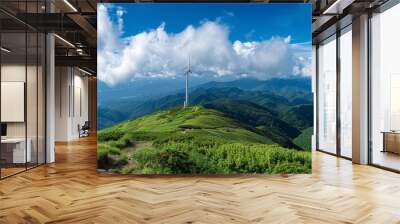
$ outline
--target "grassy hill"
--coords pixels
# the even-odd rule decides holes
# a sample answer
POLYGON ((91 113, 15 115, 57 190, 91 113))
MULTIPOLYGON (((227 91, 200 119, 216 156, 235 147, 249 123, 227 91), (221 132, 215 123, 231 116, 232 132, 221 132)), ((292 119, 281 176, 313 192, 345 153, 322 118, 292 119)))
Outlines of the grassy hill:
POLYGON ((309 127, 309 128, 304 129, 301 134, 294 139, 293 142, 297 145, 303 149, 307 150, 311 150, 311 139, 313 132, 313 127, 309 127))
MULTIPOLYGON (((234 87, 224 87, 222 88, 199 88, 194 90, 190 92, 190 104, 195 105, 202 105, 216 100, 223 99, 239 100, 246 101, 254 103, 261 105, 265 107, 274 108, 274 110, 279 111, 287 110, 291 108, 290 102, 286 98, 272 94, 259 91, 247 91, 234 87)), ((183 93, 181 93, 170 95, 154 100, 147 101, 141 104, 131 107, 129 117, 134 118, 155 112, 155 111, 162 110, 182 105, 185 98, 185 96, 183 93)))
POLYGON ((267 136, 275 142, 282 146, 296 149, 297 145, 293 144, 291 139, 297 137, 301 133, 298 129, 283 121, 279 119, 279 115, 274 111, 267 108, 251 102, 238 100, 221 99, 204 104, 204 107, 217 110, 222 112, 232 118, 249 125, 253 127, 257 127, 258 130, 262 131, 265 136, 267 136))
MULTIPOLYGON (((311 82, 309 78, 298 78, 276 79, 264 80, 248 79, 244 78, 228 82, 217 82, 213 81, 197 86, 191 86, 190 91, 190 104, 195 105, 203 105, 216 100, 225 99, 246 101, 257 104, 274 112, 274 116, 282 120, 284 115, 287 123, 292 124, 293 118, 307 119, 309 120, 295 120, 296 123, 302 123, 303 125, 300 129, 306 128, 303 126, 313 120, 298 114, 301 110, 293 108, 299 105, 312 105, 312 94, 310 90, 311 82), (291 111, 291 113, 283 114, 287 111, 291 111)), ((185 97, 183 90, 168 91, 160 92, 160 83, 156 82, 153 86, 148 83, 145 87, 129 88, 120 88, 118 93, 105 90, 107 94, 103 93, 101 98, 115 96, 111 97, 112 101, 108 100, 107 103, 99 104, 98 123, 100 129, 111 126, 122 121, 135 118, 152 113, 156 111, 163 110, 182 105, 185 97), (142 94, 149 95, 148 89, 151 89, 159 93, 149 98, 143 96, 142 94), (138 93, 137 97, 127 97, 132 90, 138 93), (122 93, 128 94, 123 98, 120 97, 122 93)))
POLYGON ((165 137, 171 138, 185 135, 208 138, 211 139, 215 138, 227 142, 235 142, 239 140, 246 142, 273 143, 273 141, 259 133, 254 132, 251 127, 230 118, 218 111, 195 106, 187 108, 175 108, 158 112, 132 120, 121 123, 110 128, 104 129, 97 134, 100 141, 107 140, 118 140, 122 138, 133 137, 136 141, 145 140, 159 140, 165 137))
POLYGON ((250 125, 229 117, 225 114, 216 110, 195 106, 187 108, 174 108, 158 112, 121 123, 112 127, 101 130, 98 134, 99 145, 98 150, 98 168, 123 173, 165 174, 188 173, 291 173, 307 173, 311 171, 311 153, 292 149, 283 148, 278 145, 262 131, 250 125))
MULTIPOLYGON (((302 110, 297 109, 297 105, 292 105, 286 98, 269 93, 258 91, 247 91, 232 87, 227 87, 213 88, 200 88, 193 90, 190 94, 190 104, 199 105, 209 104, 216 101, 221 100, 239 101, 261 106, 265 112, 269 113, 269 117, 275 117, 270 121, 280 119, 281 121, 284 115, 288 120, 286 126, 292 122, 291 118, 307 119, 309 118, 302 115, 298 115, 295 113, 302 113, 302 110)), ((136 101, 132 102, 122 102, 117 106, 110 108, 99 107, 99 125, 100 129, 111 126, 125 120, 135 118, 152 113, 156 111, 168 109, 182 105, 184 100, 184 93, 180 93, 162 97, 158 99, 141 102, 136 101)), ((289 133, 285 133, 286 135, 293 136, 294 131, 289 133)), ((297 120, 296 122, 308 123, 308 121, 297 120)))

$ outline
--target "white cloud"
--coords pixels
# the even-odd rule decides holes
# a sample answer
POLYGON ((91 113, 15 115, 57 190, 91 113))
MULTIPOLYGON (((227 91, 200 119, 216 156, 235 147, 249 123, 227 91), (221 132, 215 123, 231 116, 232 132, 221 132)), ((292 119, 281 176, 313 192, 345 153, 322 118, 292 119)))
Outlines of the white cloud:
POLYGON ((255 77, 261 79, 266 79, 278 76, 301 75, 310 75, 308 71, 310 53, 306 45, 291 44, 291 37, 276 37, 262 41, 244 42, 237 40, 232 43, 229 39, 229 28, 217 22, 206 21, 195 27, 191 25, 177 33, 168 33, 166 29, 168 24, 162 23, 159 27, 126 37, 122 37, 124 24, 122 17, 126 12, 120 8, 116 9, 100 4, 98 8, 98 78, 110 85, 114 85, 134 79, 146 77, 175 77, 183 74, 187 66, 189 55, 194 71, 202 75, 224 76, 255 77), (111 18, 110 13, 115 15, 111 18))

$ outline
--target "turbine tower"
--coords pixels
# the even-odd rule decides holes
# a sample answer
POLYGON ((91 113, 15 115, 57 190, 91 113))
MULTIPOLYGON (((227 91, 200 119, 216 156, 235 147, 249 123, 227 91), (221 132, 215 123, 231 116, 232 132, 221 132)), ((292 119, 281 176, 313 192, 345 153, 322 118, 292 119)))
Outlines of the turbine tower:
POLYGON ((189 74, 192 73, 191 68, 190 62, 190 58, 189 56, 188 65, 188 69, 185 73, 186 78, 185 87, 185 95, 184 108, 187 108, 189 105, 189 99, 188 90, 189 74))

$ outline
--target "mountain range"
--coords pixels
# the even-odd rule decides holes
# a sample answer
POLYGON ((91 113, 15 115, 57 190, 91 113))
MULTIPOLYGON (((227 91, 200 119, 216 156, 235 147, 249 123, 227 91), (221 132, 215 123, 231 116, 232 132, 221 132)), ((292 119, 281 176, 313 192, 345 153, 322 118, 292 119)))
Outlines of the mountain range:
MULTIPOLYGON (((297 137, 305 138, 309 138, 312 132, 308 131, 303 133, 306 129, 312 127, 313 117, 313 105, 311 89, 311 82, 310 78, 299 77, 301 78, 275 79, 266 80, 246 79, 241 79, 225 82, 219 82, 213 81, 200 84, 191 88, 189 101, 190 105, 200 105, 205 108, 212 109, 223 113, 227 116, 242 123, 255 128, 269 139, 282 146, 290 148, 309 148, 309 144, 303 144, 300 146, 294 142, 297 137)), ((160 97, 145 100, 133 99, 115 99, 114 101, 98 107, 98 129, 106 128, 127 120, 132 120, 158 111, 181 106, 184 101, 184 91, 174 89, 160 97)), ((297 142, 305 142, 298 139, 297 142)))

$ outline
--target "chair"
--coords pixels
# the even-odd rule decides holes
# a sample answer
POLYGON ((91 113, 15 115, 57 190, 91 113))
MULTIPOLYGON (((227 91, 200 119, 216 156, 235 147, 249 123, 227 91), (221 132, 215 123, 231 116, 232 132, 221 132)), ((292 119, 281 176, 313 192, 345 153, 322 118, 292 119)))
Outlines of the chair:
POLYGON ((84 137, 90 136, 89 135, 90 125, 89 121, 85 121, 85 123, 80 127, 79 123, 78 126, 79 134, 79 138, 84 137))

